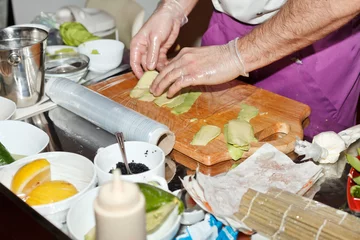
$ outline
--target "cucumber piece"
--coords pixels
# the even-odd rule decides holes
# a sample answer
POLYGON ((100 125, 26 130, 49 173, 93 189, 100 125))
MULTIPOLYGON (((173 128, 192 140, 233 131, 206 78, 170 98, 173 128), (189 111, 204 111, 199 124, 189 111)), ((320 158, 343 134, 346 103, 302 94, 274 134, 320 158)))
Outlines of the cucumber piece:
POLYGON ((0 141, 0 166, 9 164, 15 161, 14 159, 2 143, 0 141))
POLYGON ((356 177, 351 179, 354 181, 357 185, 360 185, 360 176, 356 177))
POLYGON ((201 92, 191 92, 187 94, 184 100, 184 102, 172 109, 171 113, 176 114, 174 115, 179 115, 188 112, 191 108, 192 106, 201 94, 201 92))
POLYGON ((356 170, 360 172, 360 160, 353 156, 348 154, 346 154, 346 158, 349 164, 356 170))
POLYGON ((201 146, 205 146, 212 140, 219 136, 221 132, 221 130, 219 127, 212 125, 204 125, 206 126, 202 126, 198 132, 194 135, 193 140, 189 143, 192 145, 201 146))
POLYGON ((350 190, 350 194, 355 198, 360 198, 360 187, 359 185, 355 185, 351 187, 350 190))
POLYGON ((259 111, 256 107, 252 106, 242 103, 241 105, 241 109, 239 113, 237 118, 240 119, 244 120, 248 122, 253 118, 257 116, 259 111))

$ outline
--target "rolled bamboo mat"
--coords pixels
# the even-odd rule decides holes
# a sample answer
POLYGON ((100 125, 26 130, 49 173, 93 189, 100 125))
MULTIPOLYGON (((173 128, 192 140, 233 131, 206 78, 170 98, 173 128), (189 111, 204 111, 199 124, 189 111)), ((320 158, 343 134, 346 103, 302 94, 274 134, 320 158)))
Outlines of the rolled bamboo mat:
POLYGON ((235 216, 238 220, 244 223, 249 227, 267 237, 273 239, 297 239, 301 240, 310 239, 340 239, 360 239, 360 219, 349 214, 318 202, 301 196, 277 189, 271 188, 266 194, 250 189, 246 192, 242 198, 239 209, 235 216))

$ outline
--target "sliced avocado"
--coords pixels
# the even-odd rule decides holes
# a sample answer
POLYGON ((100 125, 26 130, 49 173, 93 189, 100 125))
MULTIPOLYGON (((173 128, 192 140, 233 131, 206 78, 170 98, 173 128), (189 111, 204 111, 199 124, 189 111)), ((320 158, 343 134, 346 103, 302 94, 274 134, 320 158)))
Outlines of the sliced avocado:
POLYGON ((219 127, 212 125, 204 125, 206 126, 202 126, 198 132, 194 135, 193 139, 190 143, 191 145, 202 146, 206 146, 209 142, 217 137, 221 133, 221 129, 219 127))
POLYGON ((164 93, 158 97, 157 96, 156 100, 153 102, 160 107, 161 107, 175 100, 173 99, 175 98, 167 98, 167 94, 166 92, 164 93))
POLYGON ((158 74, 158 72, 156 71, 148 71, 143 74, 143 75, 139 80, 137 84, 130 93, 130 97, 133 98, 139 98, 141 97, 148 92, 149 92, 149 89, 152 83, 158 74))
POLYGON ((189 93, 185 93, 181 94, 177 96, 174 98, 172 99, 174 100, 166 104, 167 107, 169 108, 173 108, 178 106, 183 103, 188 94, 189 93))
POLYGON ((97 49, 93 49, 91 52, 91 54, 95 55, 99 55, 100 54, 98 50, 97 49))
POLYGON ((15 160, 8 151, 2 143, 0 141, 0 166, 9 164, 15 161, 15 160))
POLYGON ((250 124, 250 123, 244 120, 240 119, 234 119, 229 121, 228 126, 228 143, 239 146, 244 146, 254 141, 257 141, 254 135, 253 127, 250 124))
POLYGON ((188 112, 191 108, 192 106, 201 94, 201 92, 191 92, 187 94, 184 100, 184 102, 172 109, 171 112, 172 113, 176 115, 179 115, 188 112))
POLYGON ((228 143, 228 124, 225 124, 224 127, 224 134, 227 146, 228 151, 230 155, 233 160, 237 160, 241 158, 243 154, 244 151, 240 148, 228 143))
POLYGON ((173 201, 166 204, 157 209, 150 212, 146 213, 146 229, 147 233, 149 233, 154 232, 157 228, 161 226, 162 223, 166 220, 170 213, 174 210, 177 205, 177 203, 173 201))
POLYGON ((241 105, 241 109, 239 113, 237 118, 240 119, 244 120, 248 122, 253 118, 258 115, 259 110, 256 107, 252 106, 242 103, 241 105))
POLYGON ((76 53, 76 51, 72 48, 64 48, 57 50, 54 52, 55 54, 64 53, 76 53))
POLYGON ((156 99, 154 95, 148 91, 146 92, 139 98, 137 99, 140 101, 151 102, 155 100, 156 99))
POLYGON ((84 240, 95 240, 96 238, 96 227, 94 226, 93 228, 89 230, 89 232, 85 235, 84 240))
POLYGON ((360 187, 359 185, 355 185, 351 187, 350 190, 350 194, 355 198, 360 198, 360 187))
POLYGON ((346 158, 348 162, 355 170, 360 171, 360 160, 353 156, 349 154, 346 154, 346 158))
POLYGON ((360 148, 357 148, 357 153, 360 158, 360 148))

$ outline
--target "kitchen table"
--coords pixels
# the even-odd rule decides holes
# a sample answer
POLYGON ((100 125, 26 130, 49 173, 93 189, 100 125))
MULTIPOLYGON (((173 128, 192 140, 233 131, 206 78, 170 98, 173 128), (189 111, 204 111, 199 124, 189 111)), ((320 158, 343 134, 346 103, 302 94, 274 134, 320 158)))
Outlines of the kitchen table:
MULTIPOLYGON (((105 131, 76 115, 60 107, 58 107, 50 111, 27 120, 33 124, 38 126, 48 133, 51 139, 46 151, 66 151, 80 154, 92 160, 93 160, 98 148, 107 146, 116 142, 115 136, 105 131)), ((0 184, 0 239, 23 239, 27 238, 34 239, 69 239, 68 237, 29 207, 7 189, 7 188, 0 184)), ((346 180, 349 169, 348 163, 342 165, 346 167, 337 167, 337 171, 340 172, 341 178, 327 179, 321 186, 320 190, 316 194, 314 199, 336 208, 347 210, 346 201, 346 180)), ((188 169, 177 163, 176 173, 169 184, 170 190, 175 190, 181 188, 181 183, 179 178, 188 174, 188 169)), ((360 143, 358 142, 352 148, 359 147, 360 143)), ((243 239, 244 237, 238 237, 243 239)))

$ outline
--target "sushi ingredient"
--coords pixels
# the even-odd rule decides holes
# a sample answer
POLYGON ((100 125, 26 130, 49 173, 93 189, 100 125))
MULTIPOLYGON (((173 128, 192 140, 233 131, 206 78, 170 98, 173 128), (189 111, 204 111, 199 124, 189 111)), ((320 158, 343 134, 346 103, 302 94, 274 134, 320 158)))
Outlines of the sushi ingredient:
POLYGON ((360 160, 353 156, 349 154, 346 154, 346 158, 348 162, 355 170, 360 171, 360 160))
POLYGON ((96 227, 94 226, 95 227, 91 228, 89 232, 85 235, 84 239, 87 240, 95 240, 96 238, 96 227))
POLYGON ((26 200, 26 203, 31 206, 33 206, 53 203, 69 198, 78 193, 77 189, 70 183, 65 181, 59 180, 54 180, 56 181, 51 181, 43 183, 39 185, 33 190, 31 191, 26 200))
POLYGON ((351 179, 354 181, 357 185, 360 185, 360 176, 356 177, 351 179))
POLYGON ((0 166, 9 164, 15 161, 15 160, 5 147, 0 141, 0 166))
POLYGON ((172 113, 176 115, 179 115, 188 112, 191 108, 195 102, 201 94, 201 92, 188 92, 183 102, 177 106, 172 109, 171 112, 172 113))
POLYGON ((156 98, 154 95, 149 92, 145 92, 144 95, 143 95, 139 98, 137 99, 140 101, 151 102, 155 100, 156 98))
POLYGON ((94 49, 91 51, 91 54, 98 55, 100 54, 98 50, 94 49))
POLYGON ((242 150, 242 148, 234 146, 233 145, 228 143, 228 124, 225 124, 224 127, 224 134, 227 147, 229 153, 231 158, 234 160, 237 160, 241 158, 244 152, 244 150, 242 150))
MULTIPOLYGON (((145 164, 141 163, 136 163, 133 161, 129 163, 128 163, 130 170, 133 174, 143 173, 144 172, 149 171, 149 169, 145 164)), ((122 175, 126 175, 128 174, 124 163, 122 162, 118 162, 115 168, 110 170, 109 173, 114 173, 112 172, 116 169, 120 169, 122 175)))
POLYGON ((360 198, 360 187, 359 185, 355 185, 350 188, 350 192, 351 196, 353 196, 355 198, 360 198))
POLYGON ((237 118, 240 119, 244 120, 248 122, 253 118, 257 116, 259 112, 259 111, 256 107, 252 106, 243 103, 240 105, 241 109, 239 113, 237 118))
POLYGON ((51 180, 50 163, 45 159, 38 159, 26 164, 19 169, 16 173, 12 180, 11 187, 11 191, 15 193, 16 195, 23 194, 27 195, 34 190, 37 186, 49 181, 51 180))
POLYGON ((192 145, 201 146, 205 146, 212 140, 219 136, 221 132, 221 130, 219 127, 212 125, 204 125, 206 126, 202 126, 198 132, 194 135, 193 140, 189 143, 192 145))
POLYGON ((54 52, 55 54, 66 53, 76 53, 76 51, 72 48, 64 48, 57 50, 54 52))
POLYGON ((230 120, 228 123, 228 143, 233 145, 236 146, 241 147, 249 145, 252 142, 257 141, 254 135, 253 127, 247 121, 240 119, 233 119, 235 120, 230 120))
POLYGON ((85 42, 93 40, 97 40, 101 38, 94 35, 87 30, 81 23, 77 22, 67 22, 60 25, 60 35, 62 38, 63 42, 67 45, 72 46, 76 46, 76 47, 85 42))
POLYGON ((146 229, 147 233, 151 233, 153 232, 161 226, 161 225, 167 218, 170 214, 175 208, 177 206, 176 202, 168 202, 170 203, 164 205, 157 209, 150 212, 146 213, 146 229))
POLYGON ((156 71, 146 71, 143 75, 139 80, 136 86, 131 90, 130 95, 131 98, 137 98, 137 99, 141 97, 145 94, 149 92, 149 89, 152 83, 158 74, 158 72, 156 71))

